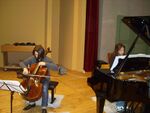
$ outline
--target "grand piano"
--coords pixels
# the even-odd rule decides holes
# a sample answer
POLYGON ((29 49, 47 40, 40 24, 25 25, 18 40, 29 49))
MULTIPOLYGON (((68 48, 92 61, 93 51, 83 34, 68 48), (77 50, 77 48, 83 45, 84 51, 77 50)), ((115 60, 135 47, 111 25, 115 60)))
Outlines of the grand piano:
MULTIPOLYGON (((131 53, 136 43, 139 38, 143 39, 146 44, 150 45, 150 17, 148 16, 139 16, 135 17, 125 17, 121 20, 138 35, 137 36, 131 45, 128 52, 127 53, 122 59, 118 59, 118 63, 112 68, 114 69, 102 69, 101 66, 105 63, 100 61, 99 65, 96 65, 91 77, 90 76, 87 80, 88 85, 92 88, 96 95, 97 101, 97 113, 103 113, 104 104, 106 99, 111 102, 121 101, 125 101, 126 102, 126 106, 124 107, 129 107, 128 103, 140 103, 142 105, 142 109, 139 113, 150 113, 150 57, 145 55, 140 55, 136 56, 136 55, 132 57, 131 53)), ((129 112, 136 113, 136 109, 134 104, 133 104, 131 109, 128 112, 126 108, 124 112, 124 113, 128 113, 129 112)))

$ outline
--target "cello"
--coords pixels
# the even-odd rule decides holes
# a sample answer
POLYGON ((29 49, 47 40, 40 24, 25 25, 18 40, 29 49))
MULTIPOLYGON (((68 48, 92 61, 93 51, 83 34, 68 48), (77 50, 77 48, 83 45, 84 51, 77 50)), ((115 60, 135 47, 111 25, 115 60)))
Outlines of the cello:
MULTIPOLYGON (((35 101, 41 98, 42 94, 42 86, 43 86, 41 82, 42 79, 45 78, 49 78, 49 76, 46 76, 49 74, 48 70, 46 66, 41 66, 37 64, 39 63, 34 63, 36 64, 33 64, 29 67, 28 68, 29 74, 27 75, 23 75, 23 81, 20 83, 25 90, 23 94, 21 94, 24 99, 31 102, 34 101, 35 101)), ((45 54, 44 54, 46 57, 47 53, 50 53, 51 52, 49 48, 48 47, 46 51, 45 49, 45 54)))

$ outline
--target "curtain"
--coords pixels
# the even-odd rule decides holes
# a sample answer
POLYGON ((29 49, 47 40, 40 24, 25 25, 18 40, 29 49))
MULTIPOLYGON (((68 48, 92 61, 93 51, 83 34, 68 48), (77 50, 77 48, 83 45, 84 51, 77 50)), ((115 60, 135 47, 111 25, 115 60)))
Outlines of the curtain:
POLYGON ((85 46, 84 61, 84 70, 87 72, 92 71, 93 68, 96 63, 98 51, 98 29, 99 17, 98 19, 99 15, 99 0, 87 0, 86 15, 86 21, 85 36, 85 46))

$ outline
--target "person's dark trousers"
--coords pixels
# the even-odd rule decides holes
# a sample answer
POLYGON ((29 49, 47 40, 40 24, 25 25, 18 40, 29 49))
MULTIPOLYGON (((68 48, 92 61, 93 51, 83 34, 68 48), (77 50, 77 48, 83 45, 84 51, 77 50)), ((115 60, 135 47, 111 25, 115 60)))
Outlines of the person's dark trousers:
POLYGON ((48 94, 48 90, 50 79, 48 78, 46 78, 42 80, 43 87, 42 94, 42 101, 41 105, 42 109, 44 108, 45 110, 48 104, 48 99, 49 95, 48 94))

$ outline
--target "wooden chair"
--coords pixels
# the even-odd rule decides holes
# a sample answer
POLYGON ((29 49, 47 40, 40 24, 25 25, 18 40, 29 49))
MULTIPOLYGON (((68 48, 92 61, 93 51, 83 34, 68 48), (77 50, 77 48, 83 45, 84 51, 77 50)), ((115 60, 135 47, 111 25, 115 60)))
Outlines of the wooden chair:
POLYGON ((111 52, 107 53, 107 60, 110 65, 111 61, 113 53, 109 53, 111 52))

